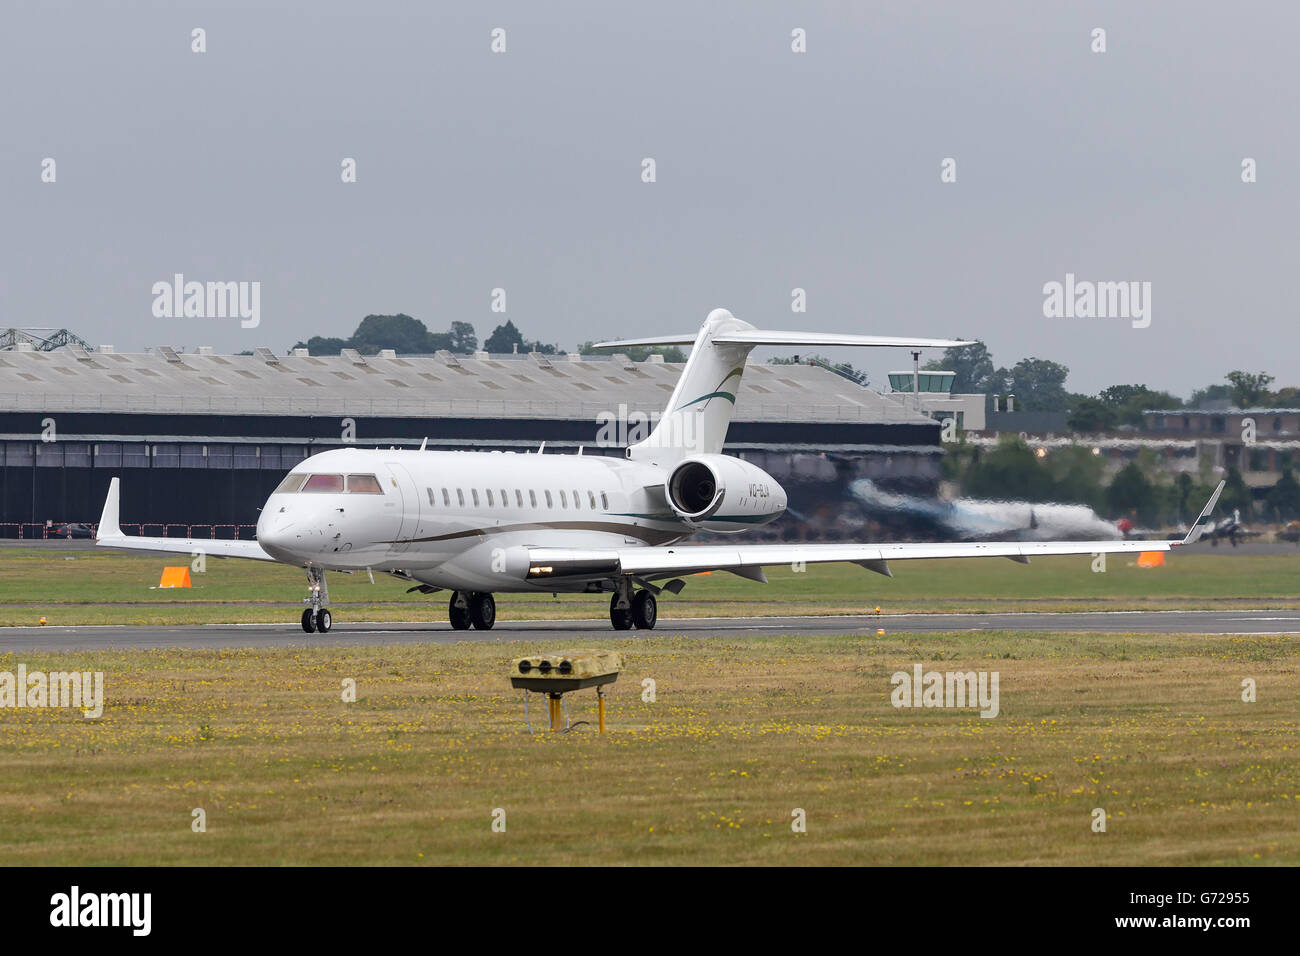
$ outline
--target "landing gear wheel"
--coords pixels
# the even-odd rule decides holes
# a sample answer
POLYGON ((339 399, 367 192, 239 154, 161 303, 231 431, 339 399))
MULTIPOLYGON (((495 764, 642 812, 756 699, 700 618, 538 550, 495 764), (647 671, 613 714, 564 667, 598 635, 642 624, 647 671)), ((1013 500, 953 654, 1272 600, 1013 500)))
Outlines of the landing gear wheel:
POLYGON ((448 612, 450 625, 457 630, 467 630, 471 625, 470 610, 468 606, 458 606, 458 601, 461 596, 459 592, 454 592, 450 600, 448 612))
POLYGON ((310 609, 303 610, 301 621, 301 625, 304 632, 309 633, 313 633, 316 629, 314 612, 310 609))
POLYGON ((618 602, 619 596, 616 592, 611 598, 610 607, 610 617, 612 625, 615 630, 630 630, 633 626, 633 613, 631 608, 618 608, 618 602))
POLYGON ((331 630, 332 624, 332 617, 331 612, 327 609, 323 608, 316 612, 315 621, 316 630, 322 633, 327 633, 331 630))
POLYGON ((495 622, 496 611, 494 597, 489 593, 476 593, 469 598, 469 614, 471 622, 476 629, 483 630, 490 630, 495 622))
POLYGON ((657 600, 654 594, 647 590, 639 590, 632 600, 631 611, 632 620, 636 628, 649 630, 654 628, 657 620, 657 600))

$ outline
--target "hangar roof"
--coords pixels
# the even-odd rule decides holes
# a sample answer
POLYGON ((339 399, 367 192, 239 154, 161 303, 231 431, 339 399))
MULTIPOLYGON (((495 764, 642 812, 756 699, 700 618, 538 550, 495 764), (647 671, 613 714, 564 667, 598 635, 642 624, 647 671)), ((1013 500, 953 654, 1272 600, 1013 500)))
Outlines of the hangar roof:
MULTIPOLYGON (((206 350, 182 354, 163 346, 148 353, 91 352, 79 347, 45 351, 0 351, 0 411, 67 412, 485 418, 595 419, 600 413, 661 412, 684 366, 656 361, 632 362, 623 356, 453 355, 444 351, 432 356, 361 356, 348 349, 338 356, 277 355, 263 348, 250 355, 216 355, 206 350)), ((932 423, 904 402, 861 387, 825 369, 807 365, 771 365, 750 363, 741 385, 733 421, 932 423)))

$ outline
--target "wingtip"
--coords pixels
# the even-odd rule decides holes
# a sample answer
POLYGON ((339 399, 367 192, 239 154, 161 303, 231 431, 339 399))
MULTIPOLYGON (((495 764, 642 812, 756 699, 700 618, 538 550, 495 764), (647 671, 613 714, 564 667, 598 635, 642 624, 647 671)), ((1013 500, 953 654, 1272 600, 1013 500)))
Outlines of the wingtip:
POLYGON ((1185 546, 1195 543, 1203 536, 1205 529, 1201 522, 1211 514, 1218 500, 1226 485, 1226 479, 1222 479, 1208 501, 1194 522, 1182 541, 1173 543, 1179 546, 1185 546))
POLYGON ((96 539, 101 540, 108 538, 123 537, 119 523, 120 477, 114 476, 111 480, 100 520, 96 530, 96 539))

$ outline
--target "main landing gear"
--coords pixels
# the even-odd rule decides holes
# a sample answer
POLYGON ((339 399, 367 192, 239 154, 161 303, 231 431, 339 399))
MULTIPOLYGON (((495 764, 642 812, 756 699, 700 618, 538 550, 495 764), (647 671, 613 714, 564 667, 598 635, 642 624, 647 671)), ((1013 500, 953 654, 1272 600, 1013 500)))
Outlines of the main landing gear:
POLYGON ((326 606, 329 602, 328 591, 324 571, 318 568, 308 567, 306 571, 309 585, 309 595, 303 603, 312 605, 302 613, 301 625, 304 632, 309 633, 317 632, 328 633, 332 626, 332 615, 326 606))
POLYGON ((491 593, 454 591, 449 602, 449 620, 453 629, 464 630, 473 627, 480 630, 490 630, 495 624, 496 612, 495 601, 491 593))
POLYGON ((630 583, 626 580, 621 582, 618 590, 612 595, 610 603, 610 617, 612 626, 617 630, 628 630, 634 628, 648 630, 653 629, 657 621, 657 599, 651 591, 644 589, 633 592, 630 583))

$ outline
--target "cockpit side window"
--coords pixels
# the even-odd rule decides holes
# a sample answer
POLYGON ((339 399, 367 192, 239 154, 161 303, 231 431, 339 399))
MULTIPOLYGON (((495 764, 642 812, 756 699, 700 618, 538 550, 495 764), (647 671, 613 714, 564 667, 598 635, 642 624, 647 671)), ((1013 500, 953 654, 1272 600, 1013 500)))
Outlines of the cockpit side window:
MULTIPOLYGON (((383 490, 376 476, 371 474, 348 474, 347 479, 347 492, 351 493, 372 494, 384 494, 383 490)), ((432 501, 432 493, 430 489, 430 497, 432 501)))
POLYGON ((342 493, 344 489, 344 476, 340 474, 312 474, 301 488, 304 493, 342 493))
POLYGON ((293 493, 299 491, 307 476, 301 473, 289 473, 276 488, 274 493, 279 494, 293 493))

